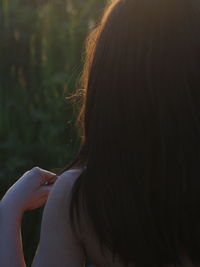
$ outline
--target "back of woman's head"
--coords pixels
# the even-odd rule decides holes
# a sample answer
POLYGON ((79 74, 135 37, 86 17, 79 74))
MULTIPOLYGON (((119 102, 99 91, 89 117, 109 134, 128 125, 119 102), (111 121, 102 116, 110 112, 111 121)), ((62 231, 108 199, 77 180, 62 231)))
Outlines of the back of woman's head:
POLYGON ((86 61, 82 79, 86 94, 82 112, 84 135, 83 146, 77 161, 86 164, 87 168, 75 184, 71 206, 72 223, 80 207, 84 207, 93 226, 100 244, 108 248, 125 263, 133 263, 137 266, 161 266, 165 264, 178 264, 183 252, 196 264, 200 264, 200 33, 200 1, 194 0, 120 0, 111 2, 99 24, 89 37, 87 42, 86 61))

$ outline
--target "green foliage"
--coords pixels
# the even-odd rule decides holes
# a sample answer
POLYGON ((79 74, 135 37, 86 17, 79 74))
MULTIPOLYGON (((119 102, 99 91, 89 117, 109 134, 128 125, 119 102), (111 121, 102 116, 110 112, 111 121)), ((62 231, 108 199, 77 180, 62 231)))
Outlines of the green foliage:
MULTIPOLYGON (((64 98, 76 90, 76 82, 82 68, 81 54, 85 38, 91 26, 95 24, 107 0, 30 0, 0 0, 0 31, 1 35, 0 46, 0 161, 1 165, 0 174, 0 197, 2 197, 6 190, 26 171, 34 166, 50 169, 64 167, 75 155, 79 147, 79 139, 74 126, 77 112, 70 101, 64 98)), ((26 258, 29 266, 38 242, 39 230, 41 215, 41 210, 26 213, 23 223, 23 235, 26 258)))

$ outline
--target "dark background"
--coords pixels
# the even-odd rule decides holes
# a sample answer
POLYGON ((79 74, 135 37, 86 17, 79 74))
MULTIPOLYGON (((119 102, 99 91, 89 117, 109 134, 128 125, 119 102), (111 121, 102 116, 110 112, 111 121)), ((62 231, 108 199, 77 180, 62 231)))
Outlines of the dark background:
MULTIPOLYGON (((107 0, 0 0, 0 198, 9 187, 26 171, 36 166, 50 170, 62 168, 71 161, 79 149, 79 139, 75 125, 77 109, 67 97, 75 91, 77 82, 81 72, 83 63, 82 57, 84 41, 87 34, 95 25, 102 12, 107 0)), ((27 266, 30 266, 38 242, 42 209, 27 212, 23 219, 23 241, 27 266)))

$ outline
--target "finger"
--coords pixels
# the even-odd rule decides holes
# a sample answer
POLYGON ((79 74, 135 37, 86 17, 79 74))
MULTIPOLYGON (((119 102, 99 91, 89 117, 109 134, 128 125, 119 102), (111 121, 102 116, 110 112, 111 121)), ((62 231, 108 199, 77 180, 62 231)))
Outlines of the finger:
POLYGON ((31 171, 31 172, 35 177, 35 175, 40 177, 41 179, 41 183, 42 183, 56 176, 56 174, 46 170, 42 169, 38 167, 34 167, 31 171))
POLYGON ((46 198, 47 199, 49 195, 49 194, 51 191, 53 187, 52 185, 50 186, 40 186, 40 188, 37 193, 40 200, 40 198, 46 198))
POLYGON ((42 185, 46 186, 54 184, 58 177, 56 176, 58 175, 54 175, 54 176, 44 182, 42 185))
POLYGON ((47 194, 49 194, 53 187, 53 185, 48 185, 46 186, 41 186, 39 190, 39 192, 43 194, 44 192, 45 196, 47 194))
POLYGON ((56 177, 56 174, 52 172, 45 170, 41 169, 41 172, 43 179, 47 180, 52 178, 52 179, 56 177))
POLYGON ((31 172, 30 170, 28 171, 27 171, 21 176, 23 177, 27 175, 27 174, 31 172))
POLYGON ((36 201, 34 201, 36 202, 32 204, 28 209, 29 210, 37 209, 38 208, 44 205, 46 202, 48 198, 48 196, 44 196, 42 197, 36 201))

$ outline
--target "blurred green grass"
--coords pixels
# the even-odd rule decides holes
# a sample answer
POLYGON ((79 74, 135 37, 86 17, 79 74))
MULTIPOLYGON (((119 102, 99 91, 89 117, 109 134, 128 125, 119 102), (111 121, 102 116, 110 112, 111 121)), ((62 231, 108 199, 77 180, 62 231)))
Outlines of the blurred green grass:
MULTIPOLYGON (((6 190, 26 171, 34 166, 38 166, 48 169, 61 168, 71 161, 79 149, 80 141, 74 125, 76 120, 77 110, 65 97, 71 95, 76 88, 77 80, 80 75, 83 63, 82 56, 84 40, 89 30, 94 27, 106 3, 106 0, 21 0, 0 0, 0 31, 1 35, 0 46, 0 171, 0 197, 2 197, 6 190)), ((42 209, 31 212, 27 212, 23 220, 23 239, 27 266, 30 266, 31 261, 38 243, 42 209)))

